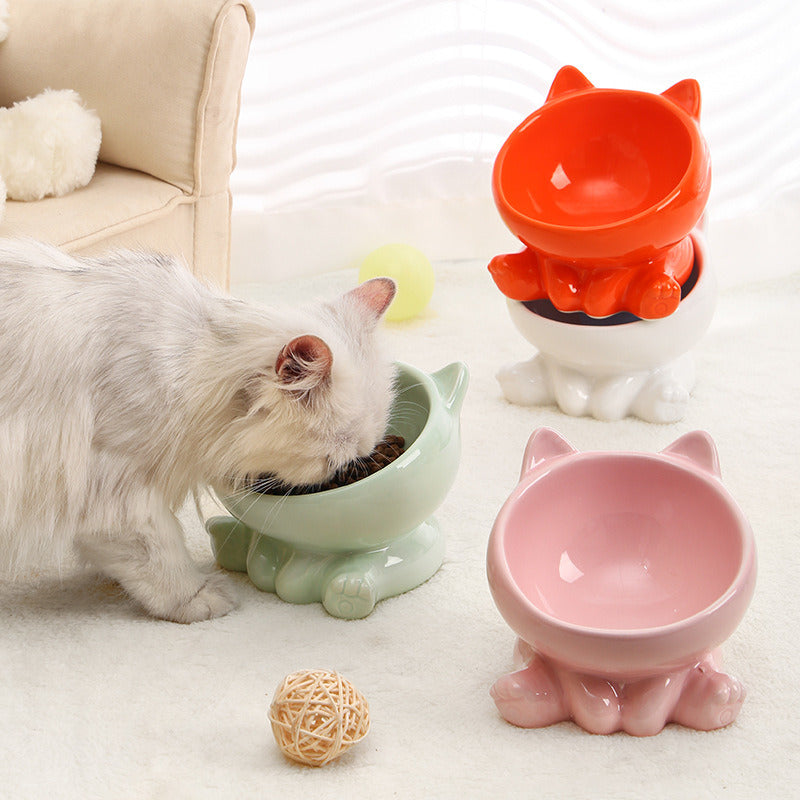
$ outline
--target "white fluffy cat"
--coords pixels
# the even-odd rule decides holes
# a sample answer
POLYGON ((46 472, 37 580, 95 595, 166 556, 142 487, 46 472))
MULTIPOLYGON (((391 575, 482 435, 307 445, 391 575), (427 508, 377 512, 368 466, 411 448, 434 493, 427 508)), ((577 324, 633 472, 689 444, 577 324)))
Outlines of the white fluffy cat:
POLYGON ((0 572, 13 573, 53 558, 60 559, 74 543, 83 558, 114 579, 153 615, 186 623, 226 614, 234 605, 233 594, 221 573, 204 574, 190 559, 175 512, 202 484, 269 471, 286 484, 324 481, 337 468, 356 457, 368 455, 385 432, 393 388, 394 368, 382 355, 375 336, 377 324, 394 296, 395 283, 381 277, 365 283, 335 301, 304 310, 267 310, 226 297, 201 285, 182 265, 167 257, 125 252, 94 260, 79 260, 48 246, 28 241, 0 240, 0 572))

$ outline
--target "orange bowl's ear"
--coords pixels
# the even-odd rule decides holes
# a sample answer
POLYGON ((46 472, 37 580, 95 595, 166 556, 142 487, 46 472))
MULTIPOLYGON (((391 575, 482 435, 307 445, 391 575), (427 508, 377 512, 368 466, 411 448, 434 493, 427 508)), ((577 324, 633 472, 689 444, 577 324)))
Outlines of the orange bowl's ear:
POLYGON ((559 70, 552 83, 546 99, 546 102, 565 94, 585 89, 594 88, 592 83, 576 68, 570 65, 566 65, 559 70))
POLYGON ((701 106, 701 96, 699 84, 695 79, 686 79, 677 83, 662 93, 662 96, 670 100, 685 111, 696 120, 699 122, 701 106))

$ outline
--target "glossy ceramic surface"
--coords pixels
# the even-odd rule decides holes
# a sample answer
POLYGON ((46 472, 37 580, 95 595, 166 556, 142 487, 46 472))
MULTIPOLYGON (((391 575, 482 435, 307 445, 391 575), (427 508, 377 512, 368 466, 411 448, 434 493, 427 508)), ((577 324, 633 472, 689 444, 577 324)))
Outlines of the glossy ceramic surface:
POLYGON ((697 230, 692 234, 695 256, 696 282, 673 315, 657 320, 629 319, 618 324, 588 325, 562 321, 570 315, 555 319, 542 315, 519 301, 508 300, 509 313, 514 326, 538 351, 534 358, 501 368, 497 377, 506 398, 513 403, 523 405, 547 405, 556 403, 563 412, 573 416, 589 415, 602 420, 615 420, 630 415, 652 422, 671 423, 684 417, 695 379, 694 358, 689 351, 705 333, 713 317, 717 296, 716 280, 706 255, 707 251, 702 235, 697 230))
POLYGON ((581 311, 598 318, 626 310, 645 319, 661 318, 675 312, 680 300, 680 287, 692 269, 694 257, 689 234, 701 218, 710 192, 710 156, 699 127, 700 91, 697 82, 688 78, 660 94, 594 87, 576 68, 567 65, 557 73, 545 103, 512 132, 496 158, 492 183, 496 206, 507 227, 527 246, 522 253, 496 256, 488 266, 500 290, 511 299, 525 301, 548 297, 560 311, 581 311))
POLYGON ((538 429, 526 447, 520 482, 498 515, 488 544, 487 565, 490 586, 497 608, 521 640, 516 653, 523 669, 499 679, 492 691, 501 713, 512 723, 534 727, 571 718, 590 731, 600 733, 624 730, 639 735, 657 733, 669 720, 705 730, 732 722, 745 696, 739 681, 719 671, 718 647, 735 629, 749 605, 755 584, 756 560, 753 535, 743 514, 721 483, 716 448, 708 435, 699 431, 683 436, 659 454, 578 452, 551 429, 538 429))
POLYGON ((251 492, 237 494, 216 486, 217 495, 233 518, 216 517, 206 523, 219 564, 228 569, 246 571, 255 585, 266 591, 274 591, 286 601, 300 603, 321 601, 332 615, 351 618, 366 616, 379 599, 405 591, 428 579, 442 563, 444 545, 438 525, 431 516, 444 499, 456 475, 460 456, 460 412, 469 379, 465 365, 456 362, 429 376, 411 365, 398 364, 398 390, 387 432, 404 436, 407 445, 404 454, 380 471, 353 484, 322 492, 284 497, 251 492))

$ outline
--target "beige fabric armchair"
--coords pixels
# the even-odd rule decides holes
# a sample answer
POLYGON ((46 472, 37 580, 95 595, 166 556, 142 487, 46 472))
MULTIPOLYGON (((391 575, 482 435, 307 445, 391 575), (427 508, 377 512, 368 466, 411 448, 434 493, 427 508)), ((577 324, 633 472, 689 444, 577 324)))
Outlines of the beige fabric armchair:
POLYGON ((29 236, 61 246, 71 253, 92 254, 113 247, 147 248, 182 256, 195 273, 224 287, 229 281, 231 200, 229 180, 234 165, 240 89, 255 21, 249 0, 10 0, 10 34, 0 46, 0 104, 8 105, 49 88, 73 88, 102 118, 102 143, 96 173, 89 185, 66 196, 33 202, 8 202, 0 236, 29 236))

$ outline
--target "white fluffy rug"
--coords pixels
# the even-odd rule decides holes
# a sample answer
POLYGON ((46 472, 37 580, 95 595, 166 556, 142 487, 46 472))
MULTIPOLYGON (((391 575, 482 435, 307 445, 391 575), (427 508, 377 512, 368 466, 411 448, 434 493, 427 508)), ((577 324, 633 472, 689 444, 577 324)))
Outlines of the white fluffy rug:
MULTIPOLYGON (((110 584, 87 574, 39 575, 23 585, 0 585, 0 795, 9 798, 340 798, 350 796, 385 798, 741 798, 798 796, 800 779, 796 728, 800 705, 796 673, 800 652, 800 466, 798 350, 800 277, 724 291, 712 327, 695 350, 699 380, 685 420, 666 427, 629 419, 615 424, 567 417, 554 409, 519 408, 506 403, 493 376, 499 364, 528 357, 531 352, 507 319, 504 303, 481 263, 441 265, 434 298, 424 318, 386 328, 395 357, 432 371, 456 359, 468 363, 472 378, 462 416, 463 457, 456 483, 437 515, 447 537, 446 563, 428 583, 405 595, 381 602, 368 619, 348 622, 329 617, 320 605, 293 606, 255 590, 244 575, 233 575, 241 597, 240 608, 225 618, 185 627, 147 618, 110 584), (540 424, 554 427, 579 449, 659 450, 690 429, 706 429, 718 443, 724 482, 747 514, 758 542, 759 574, 755 596, 746 618, 723 648, 727 670, 741 679, 749 693, 737 722, 725 730, 704 734, 671 725, 654 738, 591 736, 569 722, 540 730, 519 730, 501 720, 487 691, 495 679, 510 668, 514 636, 493 606, 485 577, 485 545, 495 515, 517 480, 522 450, 531 431, 540 424), (321 770, 286 762, 275 745, 266 719, 271 694, 286 673, 313 666, 339 670, 365 694, 371 707, 372 729, 366 740, 321 770)), ((278 302, 351 287, 356 276, 344 272, 301 284, 248 292, 278 302)), ((191 509, 182 515, 198 559, 211 561, 207 537, 191 509)))

